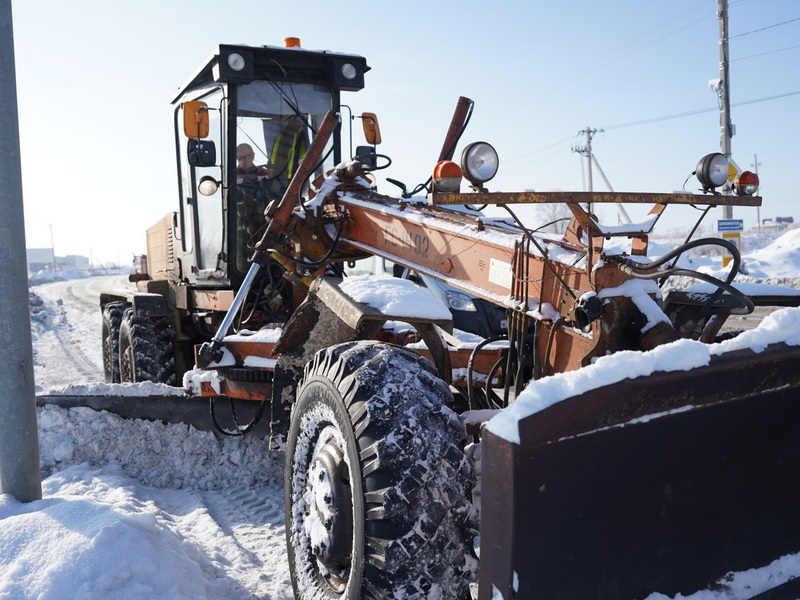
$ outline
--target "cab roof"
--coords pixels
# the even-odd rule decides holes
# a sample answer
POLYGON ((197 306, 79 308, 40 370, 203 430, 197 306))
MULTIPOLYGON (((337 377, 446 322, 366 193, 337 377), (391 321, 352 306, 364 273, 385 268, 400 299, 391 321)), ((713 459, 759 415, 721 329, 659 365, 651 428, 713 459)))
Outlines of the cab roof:
POLYGON ((345 91, 356 91, 364 88, 364 73, 370 69, 364 57, 353 54, 337 53, 325 50, 308 50, 300 47, 256 46, 221 44, 192 77, 179 90, 172 103, 176 103, 192 90, 205 88, 215 83, 245 83, 258 80, 298 83, 314 83, 345 91), (348 64, 355 68, 342 69, 348 64))

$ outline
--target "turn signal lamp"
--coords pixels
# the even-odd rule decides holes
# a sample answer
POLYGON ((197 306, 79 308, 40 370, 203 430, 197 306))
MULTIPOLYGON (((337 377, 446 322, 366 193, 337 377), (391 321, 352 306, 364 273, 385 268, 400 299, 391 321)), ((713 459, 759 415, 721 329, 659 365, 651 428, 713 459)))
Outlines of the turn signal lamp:
POLYGON ((757 193, 760 182, 759 177, 756 173, 749 171, 743 171, 737 179, 734 185, 737 195, 744 196, 753 196, 757 193))
POLYGON ((497 152, 490 144, 483 142, 476 142, 467 146, 462 153, 461 160, 461 167, 466 178, 476 187, 480 187, 486 182, 490 180, 496 175, 499 164, 499 158, 497 152))
POLYGON ((284 39, 285 47, 289 48, 296 47, 301 47, 301 42, 300 38, 296 37, 288 37, 284 39))
POLYGON ((728 179, 729 173, 729 162, 726 156, 721 153, 712 153, 705 156, 698 162, 695 173, 704 191, 712 191, 716 188, 725 184, 728 179))
POLYGON ((460 183, 463 175, 462 171, 458 164, 452 161, 445 160, 438 163, 435 167, 433 173, 433 179, 436 191, 447 193, 457 193, 460 187, 460 183))

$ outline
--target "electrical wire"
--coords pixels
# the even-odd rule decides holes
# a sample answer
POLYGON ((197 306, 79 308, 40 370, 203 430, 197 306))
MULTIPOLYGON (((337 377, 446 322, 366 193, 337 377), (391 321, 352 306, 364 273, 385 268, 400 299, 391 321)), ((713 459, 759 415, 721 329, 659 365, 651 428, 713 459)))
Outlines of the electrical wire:
POLYGON ((227 436, 236 437, 243 436, 251 431, 258 423, 262 417, 268 401, 266 400, 261 401, 259 408, 251 421, 243 427, 240 423, 235 408, 234 402, 231 397, 230 404, 232 416, 236 429, 232 430, 226 429, 220 425, 216 417, 215 402, 215 397, 209 397, 209 409, 213 425, 221 433, 227 436))
POLYGON ((800 17, 796 18, 785 21, 753 30, 739 34, 731 36, 729 34, 728 38, 729 40, 741 37, 760 32, 791 23, 793 22, 800 21, 800 17))
MULTIPOLYGON (((604 127, 604 129, 617 129, 646 124, 705 113, 717 111, 718 107, 702 109, 673 114, 617 124, 604 127)), ((794 95, 800 94, 800 90, 788 92, 751 100, 734 103, 731 104, 732 107, 742 106, 757 103, 778 99, 794 95)))
MULTIPOLYGON (((471 119, 474 108, 474 102, 470 101, 470 105, 458 135, 449 148, 446 154, 448 155, 452 154, 466 129, 471 119)), ((410 198, 424 189, 424 190, 428 191, 433 178, 432 174, 425 183, 420 183, 410 192, 405 191, 400 195, 404 198, 410 198)))

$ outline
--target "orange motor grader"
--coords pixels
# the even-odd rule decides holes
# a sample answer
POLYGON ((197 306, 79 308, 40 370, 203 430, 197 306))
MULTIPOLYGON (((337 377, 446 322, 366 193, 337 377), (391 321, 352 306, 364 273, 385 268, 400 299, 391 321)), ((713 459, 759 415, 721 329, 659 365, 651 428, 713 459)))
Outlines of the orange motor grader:
MULTIPOLYGON (((696 168, 702 193, 494 193, 484 187, 497 171, 497 155, 487 143, 466 144, 459 164, 453 160, 474 104, 460 98, 430 181, 395 197, 377 191, 374 173, 392 161, 376 151, 381 138, 375 114, 344 118, 339 92, 362 88, 367 61, 357 56, 293 48, 221 46, 175 99, 181 207, 148 232, 149 275, 141 274, 135 295, 103 295, 105 365, 109 381, 182 380, 188 394, 250 406, 255 420, 268 421, 274 447, 285 451, 285 502, 288 557, 296 598, 468 598, 474 581, 479 599, 643 598, 653 592, 675 595, 706 588, 732 570, 745 570, 800 550, 799 407, 796 347, 777 339, 757 349, 716 344, 727 315, 751 313, 755 305, 798 306, 796 292, 773 287, 744 293, 733 281, 740 264, 739 250, 724 239, 692 240, 658 260, 647 259, 648 233, 669 205, 756 206, 762 201, 744 181, 736 182, 737 195, 717 192, 729 173, 724 155, 708 155, 696 168), (477 340, 453 329, 447 311, 405 279, 347 277, 343 266, 369 256, 383 257, 405 273, 423 274, 508 311, 505 335, 477 340), (519 203, 563 202, 573 214, 564 236, 540 234, 516 218, 519 203), (679 255, 699 245, 721 245, 734 259, 725 281, 675 266, 679 255), (650 205, 649 216, 640 224, 609 228, 598 222, 590 207, 606 202, 650 205), (671 276, 697 277, 704 289, 661 293, 671 276), (361 119, 367 144, 347 151, 347 123, 361 119), (606 251, 603 244, 615 236, 631 240, 627 252, 606 251), (667 356, 708 356, 676 370, 667 356), (488 219, 479 208, 501 206, 509 216, 488 219), (540 397, 558 381, 560 395, 540 397)), ((245 434, 254 423, 223 429, 231 435, 245 434)))

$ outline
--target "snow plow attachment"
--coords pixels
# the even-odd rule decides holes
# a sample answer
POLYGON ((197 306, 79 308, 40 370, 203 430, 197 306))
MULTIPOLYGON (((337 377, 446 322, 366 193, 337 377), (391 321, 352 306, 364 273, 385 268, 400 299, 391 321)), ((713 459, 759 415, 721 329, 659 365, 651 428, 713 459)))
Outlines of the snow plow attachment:
POLYGON ((765 566, 781 556, 800 552, 800 376, 800 347, 780 343, 767 346, 761 353, 743 349, 712 357, 706 366, 690 371, 662 371, 590 390, 528 415, 521 413, 503 423, 491 423, 483 441, 480 599, 644 599, 655 591, 671 597, 709 588, 730 572, 765 566))

